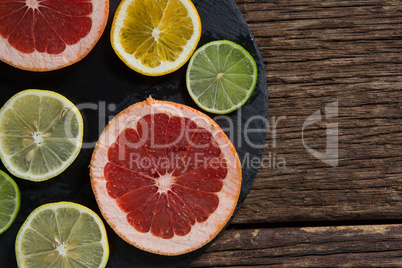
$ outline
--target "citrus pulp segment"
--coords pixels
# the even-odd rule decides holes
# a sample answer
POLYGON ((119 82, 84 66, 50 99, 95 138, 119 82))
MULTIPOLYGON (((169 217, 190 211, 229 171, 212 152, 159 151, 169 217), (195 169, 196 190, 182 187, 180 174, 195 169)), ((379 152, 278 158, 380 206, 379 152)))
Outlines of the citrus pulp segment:
POLYGON ((101 37, 106 25, 109 12, 109 0, 84 0, 80 1, 74 0, 9 0, 0 2, 0 60, 20 69, 35 71, 48 71, 58 69, 72 64, 84 58, 92 49, 101 37))
POLYGON ((170 73, 178 69, 186 63, 196 48, 201 35, 201 22, 197 11, 193 4, 190 0, 123 0, 120 4, 114 17, 111 32, 111 41, 113 48, 120 59, 128 66, 132 69, 142 74, 150 76, 157 76, 170 73))
POLYGON ((6 231, 11 225, 14 221, 19 211, 20 207, 20 192, 18 187, 14 180, 11 178, 4 172, 0 170, 0 234, 6 231))
POLYGON ((161 255, 179 255, 198 249, 213 239, 227 223, 234 212, 239 197, 242 178, 240 162, 234 147, 217 124, 204 114, 189 107, 176 103, 154 100, 150 98, 143 102, 132 105, 111 120, 97 142, 91 161, 90 172, 92 187, 102 215, 117 234, 129 243, 141 249, 161 255))
POLYGON ((79 153, 82 146, 83 132, 83 122, 81 114, 75 105, 63 96, 55 92, 43 90, 25 90, 16 94, 6 102, 0 111, 0 156, 3 163, 8 170, 17 177, 33 181, 42 181, 55 177, 65 170, 75 160, 79 153))
POLYGON ((106 267, 109 255, 109 248, 106 231, 103 223, 99 216, 94 212, 86 207, 72 202, 57 202, 43 205, 35 209, 28 217, 18 232, 15 245, 15 249, 18 267, 22 268, 41 267, 39 268, 54 267, 66 268, 73 267, 86 267, 101 268, 106 267))
POLYGON ((206 111, 218 114, 224 114, 229 113, 239 108, 244 105, 251 95, 255 88, 257 80, 257 67, 253 58, 244 48, 239 45, 227 40, 221 40, 208 43, 196 50, 191 58, 187 69, 186 78, 187 88, 192 98, 200 108, 206 111))

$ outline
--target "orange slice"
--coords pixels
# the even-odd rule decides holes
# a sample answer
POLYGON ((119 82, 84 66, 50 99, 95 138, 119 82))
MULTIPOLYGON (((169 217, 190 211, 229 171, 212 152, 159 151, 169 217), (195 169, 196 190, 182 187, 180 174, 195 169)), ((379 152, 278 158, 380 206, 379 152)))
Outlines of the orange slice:
POLYGON ((1 0, 0 5, 0 60, 20 69, 35 71, 48 71, 58 69, 72 64, 84 58, 93 48, 101 36, 106 25, 109 9, 109 0, 1 0))
POLYGON ((197 11, 193 4, 190 0, 123 0, 119 6, 114 17, 111 32, 111 41, 113 48, 120 59, 130 68, 142 74, 152 76, 157 76, 170 73, 178 69, 186 63, 196 48, 201 35, 201 22, 197 11))
POLYGON ((120 237, 132 245, 149 252, 164 255, 179 255, 198 249, 213 239, 227 223, 235 210, 241 187, 241 170, 239 158, 229 139, 215 122, 204 114, 189 107, 171 102, 157 101, 150 98, 143 102, 132 105, 111 120, 98 141, 91 160, 90 171, 92 187, 101 212, 108 223, 120 237))

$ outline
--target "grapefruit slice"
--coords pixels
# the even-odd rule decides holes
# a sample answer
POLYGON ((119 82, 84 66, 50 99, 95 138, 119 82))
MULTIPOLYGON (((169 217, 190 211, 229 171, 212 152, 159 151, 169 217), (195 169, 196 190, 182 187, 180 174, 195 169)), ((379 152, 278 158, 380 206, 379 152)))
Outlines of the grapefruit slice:
POLYGON ((149 97, 146 101, 132 105, 116 116, 108 125, 101 135, 94 150, 90 167, 91 184, 98 204, 102 214, 108 223, 121 238, 133 245, 146 251, 162 255, 179 255, 198 249, 213 239, 227 223, 234 211, 240 192, 242 176, 239 158, 233 146, 225 134, 215 122, 204 114, 184 105, 163 101, 157 101, 149 97))
POLYGON ((93 48, 102 34, 105 28, 109 11, 109 0, 2 0, 0 4, 0 60, 20 69, 34 71, 48 71, 58 69, 72 64, 84 58, 93 48))

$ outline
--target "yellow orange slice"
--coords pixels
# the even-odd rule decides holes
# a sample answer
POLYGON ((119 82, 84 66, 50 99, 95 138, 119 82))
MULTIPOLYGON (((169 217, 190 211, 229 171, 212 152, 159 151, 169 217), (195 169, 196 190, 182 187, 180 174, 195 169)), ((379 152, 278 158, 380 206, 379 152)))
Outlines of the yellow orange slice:
POLYGON ((111 32, 111 43, 116 53, 125 64, 134 70, 142 74, 152 76, 158 76, 173 72, 178 69, 186 63, 196 48, 201 34, 201 22, 197 11, 193 4, 190 0, 123 0, 119 6, 114 17, 111 32))

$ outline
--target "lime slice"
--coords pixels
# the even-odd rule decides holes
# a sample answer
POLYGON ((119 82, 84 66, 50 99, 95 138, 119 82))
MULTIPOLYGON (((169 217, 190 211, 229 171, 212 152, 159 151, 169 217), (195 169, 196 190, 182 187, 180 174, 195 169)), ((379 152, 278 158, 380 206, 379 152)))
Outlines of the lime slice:
POLYGON ((0 111, 0 157, 9 172, 17 177, 33 181, 42 181, 55 177, 66 169, 75 159, 78 155, 82 145, 83 133, 83 121, 80 112, 70 101, 60 94, 51 91, 39 90, 26 90, 16 94, 4 105, 0 111))
POLYGON ((109 256, 109 248, 106 231, 103 223, 99 216, 91 210, 79 204, 68 202, 57 202, 43 205, 34 210, 28 217, 20 229, 17 235, 15 248, 18 267, 40 268, 55 267, 94 267, 105 267, 109 256))
POLYGON ((257 79, 257 66, 252 56, 241 46, 230 41, 224 40, 209 42, 195 51, 189 63, 186 75, 187 88, 192 98, 199 107, 209 112, 219 114, 225 114, 233 111, 244 105, 251 95, 255 88, 257 79))
POLYGON ((0 234, 6 231, 11 225, 14 221, 19 211, 20 207, 20 192, 18 187, 14 180, 11 178, 4 172, 0 170, 0 234))

